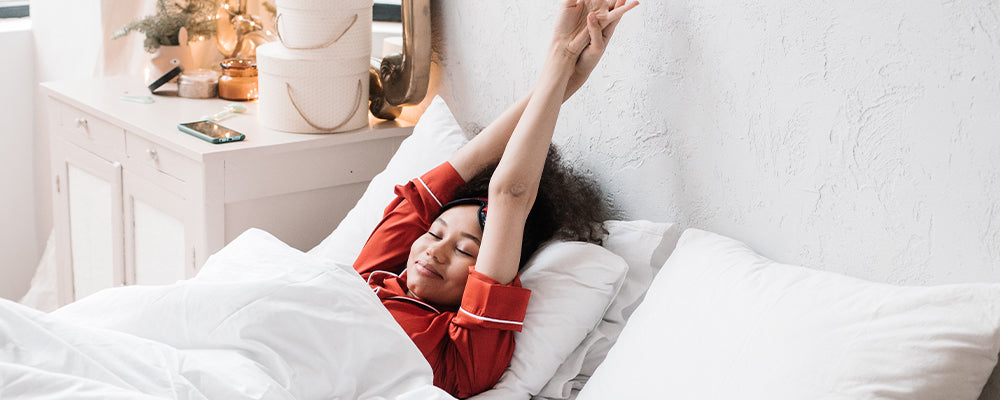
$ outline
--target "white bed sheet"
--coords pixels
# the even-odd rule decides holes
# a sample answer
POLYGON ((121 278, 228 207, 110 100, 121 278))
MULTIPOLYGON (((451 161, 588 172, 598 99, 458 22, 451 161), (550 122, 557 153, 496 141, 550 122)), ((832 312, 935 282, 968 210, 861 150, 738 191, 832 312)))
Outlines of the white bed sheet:
POLYGON ((421 354, 368 287, 353 270, 293 249, 262 230, 249 230, 213 256, 195 278, 164 286, 131 286, 102 291, 48 314, 8 301, 0 301, 0 398, 70 397, 79 399, 94 398, 261 399, 453 399, 432 385, 432 371, 421 354))

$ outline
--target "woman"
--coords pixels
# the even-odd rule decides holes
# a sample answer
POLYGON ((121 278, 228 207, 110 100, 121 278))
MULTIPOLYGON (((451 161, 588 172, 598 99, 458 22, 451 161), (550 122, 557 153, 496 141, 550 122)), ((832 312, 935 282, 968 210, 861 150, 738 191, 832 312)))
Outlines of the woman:
MULTIPOLYGON (((582 208, 535 200, 546 196, 538 191, 543 178, 565 181, 568 176, 551 167, 557 162, 548 156, 560 105, 581 87, 602 56, 607 43, 622 15, 639 3, 622 0, 569 0, 562 2, 553 37, 540 78, 534 89, 441 165, 405 185, 396 187, 396 199, 391 203, 354 265, 421 351, 434 370, 434 384, 461 399, 493 387, 509 363, 514 347, 513 333, 521 329, 530 291, 521 288, 517 273, 530 254, 558 231, 575 231, 563 236, 578 239, 595 239, 600 212, 574 219, 578 229, 568 228, 551 219, 552 215, 570 215, 582 208), (476 191, 488 180, 486 193, 476 191)), ((569 187, 543 187, 557 193, 579 194, 589 197, 576 204, 599 204, 595 191, 576 185, 569 187)))

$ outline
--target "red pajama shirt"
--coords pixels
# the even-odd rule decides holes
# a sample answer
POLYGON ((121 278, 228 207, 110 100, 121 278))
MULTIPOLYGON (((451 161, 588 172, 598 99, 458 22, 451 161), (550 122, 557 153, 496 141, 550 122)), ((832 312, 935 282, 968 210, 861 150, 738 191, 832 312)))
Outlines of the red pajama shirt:
POLYGON ((368 240, 353 266, 367 281, 386 307, 424 355, 434 371, 434 384, 458 398, 468 397, 491 388, 508 366, 514 349, 514 332, 521 330, 530 291, 521 287, 519 277, 506 286, 470 267, 470 273, 460 306, 456 308, 444 308, 426 303, 407 295, 405 266, 412 243, 429 229, 444 204, 451 200, 453 190, 464 182, 452 166, 446 162, 421 176, 395 188, 396 197, 385 210, 384 216, 368 240))

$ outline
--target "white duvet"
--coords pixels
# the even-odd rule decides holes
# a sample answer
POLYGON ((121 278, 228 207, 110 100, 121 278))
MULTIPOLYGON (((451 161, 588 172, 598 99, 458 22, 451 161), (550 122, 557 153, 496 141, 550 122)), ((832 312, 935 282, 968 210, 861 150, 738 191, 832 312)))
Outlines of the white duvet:
POLYGON ((0 398, 136 399, 141 398, 224 399, 452 399, 446 393, 432 386, 432 371, 420 353, 354 270, 291 248, 264 231, 250 230, 211 257, 195 278, 165 286, 134 286, 104 290, 48 314, 6 301, 0 302, 0 398))

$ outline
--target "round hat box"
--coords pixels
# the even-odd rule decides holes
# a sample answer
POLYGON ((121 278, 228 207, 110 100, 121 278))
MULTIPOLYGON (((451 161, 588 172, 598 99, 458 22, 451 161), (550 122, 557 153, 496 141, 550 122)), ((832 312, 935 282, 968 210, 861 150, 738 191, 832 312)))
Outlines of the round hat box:
POLYGON ((275 130, 299 133, 331 133, 348 131, 365 127, 368 122, 369 70, 370 59, 367 55, 360 57, 328 57, 326 52, 302 51, 289 50, 276 41, 257 47, 259 120, 262 125, 275 130))
POLYGON ((336 53, 341 57, 363 56, 370 55, 372 44, 371 34, 372 28, 372 1, 350 1, 346 2, 325 0, 321 2, 298 0, 285 0, 277 3, 277 14, 275 22, 275 29, 280 40, 287 48, 295 50, 321 50, 336 53))

